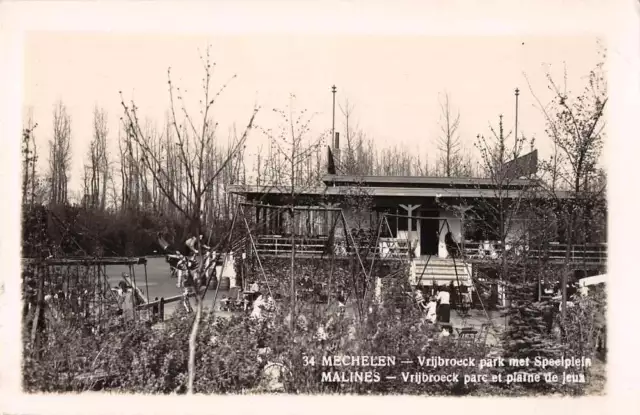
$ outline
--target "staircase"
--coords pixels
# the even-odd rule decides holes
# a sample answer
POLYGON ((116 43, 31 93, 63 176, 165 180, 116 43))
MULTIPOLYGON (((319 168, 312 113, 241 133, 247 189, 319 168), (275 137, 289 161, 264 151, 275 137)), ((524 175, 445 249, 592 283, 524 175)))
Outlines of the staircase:
POLYGON ((411 281, 412 285, 416 285, 419 280, 421 285, 430 285, 434 284, 441 285, 447 285, 451 283, 457 284, 457 280, 462 285, 471 285, 471 280, 472 266, 468 263, 465 264, 461 259, 456 258, 454 266, 454 260, 449 258, 445 259, 434 256, 429 257, 422 257, 414 259, 411 275, 411 281))

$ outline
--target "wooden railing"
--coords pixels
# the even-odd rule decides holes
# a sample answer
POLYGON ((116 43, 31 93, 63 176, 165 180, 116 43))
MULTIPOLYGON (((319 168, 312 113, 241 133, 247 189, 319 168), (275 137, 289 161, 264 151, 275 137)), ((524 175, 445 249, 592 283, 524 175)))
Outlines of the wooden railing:
MULTIPOLYGON (((258 236, 255 241, 257 252, 262 255, 276 255, 291 253, 292 243, 292 238, 288 236, 269 235, 271 236, 258 236)), ((297 253, 313 255, 322 255, 326 248, 328 238, 323 236, 313 237, 307 237, 297 236, 293 238, 293 244, 297 253)))
MULTIPOLYGON (((544 246, 527 246, 520 244, 507 244, 506 251, 499 242, 489 241, 485 242, 471 241, 465 241, 461 246, 466 259, 479 261, 497 259, 506 254, 508 258, 516 260, 520 257, 529 259, 540 260, 562 263, 567 260, 567 244, 549 243, 544 246)), ((303 255, 316 256, 329 255, 331 249, 336 256, 346 256, 354 253, 354 247, 350 240, 348 244, 343 237, 336 237, 333 246, 328 246, 328 237, 324 236, 305 237, 297 236, 294 240, 296 252, 303 255)), ((568 259, 570 263, 599 264, 605 264, 607 260, 607 243, 601 244, 583 244, 575 245, 570 249, 568 259)), ((403 239, 391 238, 379 238, 377 246, 361 246, 361 252, 366 251, 369 255, 373 252, 377 257, 388 258, 408 258, 409 242, 403 239)), ((256 247, 260 255, 275 256, 291 254, 292 241, 291 236, 265 235, 255 237, 256 247)))
MULTIPOLYGON (((346 241, 344 237, 336 237, 332 246, 328 245, 328 237, 324 236, 307 237, 298 236, 293 239, 297 253, 313 256, 329 255, 332 249, 335 256, 344 256, 353 254, 355 250, 354 246, 351 240, 346 241)), ((378 256, 389 258, 397 257, 406 258, 408 255, 409 244, 406 240, 391 238, 380 238, 377 246, 368 246, 365 244, 360 245, 361 252, 366 251, 369 255, 373 253, 378 256)), ((274 256, 290 254, 291 252, 292 240, 290 236, 263 235, 255 237, 256 249, 260 255, 274 256)))
POLYGON ((500 242, 484 241, 486 242, 469 241, 465 241, 463 245, 463 251, 466 258, 473 260, 487 260, 501 258, 506 253, 508 257, 524 257, 531 259, 547 260, 553 262, 563 262, 568 261, 572 263, 599 264, 605 264, 607 260, 608 252, 606 243, 579 244, 573 245, 567 253, 568 245, 559 243, 552 242, 541 246, 527 246, 523 244, 507 244, 505 249, 500 242))
POLYGON ((406 258, 408 257, 409 246, 409 242, 405 239, 389 238, 380 238, 378 245, 375 249, 376 253, 377 254, 384 258, 391 258, 395 257, 406 258))

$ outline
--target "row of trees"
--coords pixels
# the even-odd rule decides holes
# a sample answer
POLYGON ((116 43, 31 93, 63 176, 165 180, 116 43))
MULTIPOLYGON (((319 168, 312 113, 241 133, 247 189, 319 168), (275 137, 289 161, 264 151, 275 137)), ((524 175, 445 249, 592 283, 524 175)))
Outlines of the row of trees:
MULTIPOLYGON (((109 116, 103 108, 95 107, 93 115, 93 134, 86 153, 79 202, 82 206, 103 211, 122 212, 146 210, 174 216, 179 213, 163 191, 162 186, 180 206, 192 196, 192 189, 186 183, 190 174, 187 163, 202 158, 202 167, 214 172, 221 170, 202 197, 207 221, 229 216, 234 199, 225 191, 229 184, 253 182, 258 185, 288 183, 291 170, 297 185, 318 185, 326 171, 326 152, 324 147, 330 134, 325 130, 313 137, 313 115, 304 110, 296 111, 294 95, 287 109, 274 109, 282 121, 276 129, 258 127, 265 140, 256 150, 252 166, 247 166, 244 147, 221 169, 223 163, 233 151, 239 137, 235 128, 222 141, 215 122, 207 126, 215 132, 199 151, 195 148, 203 131, 196 130, 183 102, 183 94, 179 87, 171 86, 171 103, 161 130, 149 121, 129 120, 125 113, 117 133, 118 153, 111 154, 109 116), (165 173, 162 184, 153 177, 160 166, 165 173), (291 148, 298 152, 295 168, 291 168, 291 148), (146 138, 143 144, 136 141, 135 137, 142 133, 146 138), (153 155, 149 161, 143 157, 145 151, 153 155), (292 119, 298 131, 290 132, 292 119), (290 141, 293 134, 297 142, 290 141)), ((430 164, 428 158, 404 146, 380 148, 354 121, 354 107, 347 99, 342 107, 344 140, 339 169, 341 173, 359 175, 426 175, 450 177, 483 176, 484 172, 463 147, 459 133, 460 115, 452 106, 446 93, 441 103, 440 134, 432 143, 437 154, 436 164, 430 164)), ((39 174, 36 168, 39 154, 35 136, 38 130, 32 116, 28 115, 23 132, 23 200, 26 205, 42 204, 61 205, 70 203, 72 119, 64 103, 59 101, 54 108, 52 138, 48 143, 48 168, 44 174, 39 174)), ((225 85, 216 94, 216 98, 225 89, 225 85)))

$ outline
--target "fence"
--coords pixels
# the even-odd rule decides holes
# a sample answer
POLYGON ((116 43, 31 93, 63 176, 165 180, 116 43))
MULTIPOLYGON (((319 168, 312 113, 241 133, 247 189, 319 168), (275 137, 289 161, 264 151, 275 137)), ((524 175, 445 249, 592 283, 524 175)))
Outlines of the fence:
POLYGON ((550 242, 541 246, 529 247, 523 244, 507 244, 505 249, 500 242, 490 241, 479 242, 477 241, 465 241, 463 245, 463 252, 466 258, 472 260, 487 260, 499 258, 506 253, 509 255, 525 257, 528 259, 539 260, 561 263, 567 262, 578 264, 602 265, 606 264, 608 255, 608 248, 606 243, 575 244, 569 249, 568 244, 564 244, 556 242, 550 242))
POLYGON ((335 256, 347 256, 355 253, 354 241, 359 248, 361 253, 365 250, 368 254, 372 253, 378 257, 389 258, 398 257, 405 258, 408 256, 409 244, 407 240, 396 238, 380 238, 376 246, 368 241, 363 241, 357 237, 352 240, 343 236, 336 236, 335 240, 331 244, 327 236, 319 236, 309 237, 297 236, 293 238, 293 244, 291 236, 269 235, 256 236, 256 248, 260 256, 283 256, 290 255, 292 245, 296 245, 295 246, 296 253, 302 256, 328 256, 332 251, 335 256))
MULTIPOLYGON (((506 253, 509 258, 525 257, 530 260, 541 260, 562 263, 568 260, 570 263, 596 265, 603 265, 607 263, 608 251, 606 243, 574 244, 567 253, 568 245, 556 242, 550 242, 541 246, 529 247, 522 244, 507 244, 506 250, 499 241, 465 241, 462 245, 462 251, 465 257, 470 260, 489 260, 499 258, 506 253)), ((355 249, 350 239, 345 240, 344 236, 336 237, 335 242, 331 245, 327 236, 306 237, 296 236, 293 241, 297 253, 303 256, 316 256, 327 255, 333 250, 334 255, 343 256, 353 254, 355 249)), ((388 258, 407 258, 410 247, 407 240, 399 238, 380 237, 376 246, 368 241, 354 240, 359 247, 379 257, 388 258)), ((256 236, 256 249, 260 255, 269 256, 287 255, 291 253, 292 241, 291 236, 270 235, 256 236)))

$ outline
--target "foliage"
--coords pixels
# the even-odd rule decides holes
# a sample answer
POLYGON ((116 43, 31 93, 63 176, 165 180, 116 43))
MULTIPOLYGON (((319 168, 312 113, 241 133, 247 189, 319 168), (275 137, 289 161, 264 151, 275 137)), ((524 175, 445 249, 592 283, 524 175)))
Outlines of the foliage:
MULTIPOLYGON (((172 393, 185 392, 188 354, 188 340, 191 328, 191 317, 178 313, 168 320, 162 330, 153 329, 150 325, 141 322, 128 325, 117 325, 96 334, 86 333, 68 326, 50 327, 49 343, 43 355, 36 359, 27 354, 23 366, 24 387, 28 392, 43 391, 81 391, 94 389, 140 393, 172 393)), ((212 393, 239 392, 255 385, 259 372, 259 364, 256 358, 257 349, 255 339, 249 335, 249 320, 241 318, 228 319, 214 319, 202 326, 198 334, 197 360, 195 389, 196 393, 212 393)), ((210 320, 206 313, 202 321, 210 320)))
MULTIPOLYGON (((588 296, 578 296, 574 299, 572 307, 568 307, 564 327, 567 348, 568 352, 576 356, 583 356, 593 358, 597 356, 599 346, 598 342, 606 342, 603 337, 606 333, 606 293, 604 288, 597 287, 595 288, 590 288, 588 296)), ((604 344, 601 351, 606 358, 606 344, 604 344)))
MULTIPOLYGON (((176 241, 176 245, 186 237, 184 226, 180 221, 152 212, 132 212, 121 214, 76 206, 63 205, 46 207, 39 205, 26 207, 23 211, 23 257, 40 256, 38 249, 48 249, 52 254, 65 255, 136 256, 153 255, 162 251, 158 243, 158 235, 176 241)), ((222 221, 220 227, 226 223, 222 221)))
MULTIPOLYGON (((325 284, 334 297, 341 288, 346 291, 347 296, 352 298, 357 292, 362 294, 364 287, 361 280, 354 280, 354 276, 361 274, 361 266, 356 258, 335 258, 331 261, 328 254, 322 260, 307 258, 296 258, 294 272, 297 278, 308 276, 316 283, 325 284), (354 281, 358 282, 354 291, 354 281)), ((269 286, 274 294, 285 298, 289 295, 288 288, 289 280, 283 277, 282 270, 290 268, 289 258, 275 257, 262 257, 260 261, 264 270, 269 286)), ((382 277, 400 272, 405 265, 401 261, 375 260, 371 279, 368 283, 368 289, 372 291, 373 277, 382 277)), ((248 265, 248 274, 253 276, 261 283, 265 282, 258 264, 256 260, 248 265)), ((365 263, 368 272, 370 263, 365 263)))
MULTIPOLYGON (((561 357, 563 350, 558 341, 552 334, 552 326, 554 311, 553 305, 547 302, 537 302, 532 300, 535 296, 532 284, 520 287, 512 293, 511 305, 507 312, 508 326, 503 335, 503 357, 520 359, 540 357, 554 359, 561 357)), ((548 390, 552 385, 542 381, 538 383, 528 383, 523 385, 539 390, 548 390)), ((538 372, 543 373, 542 369, 531 366, 526 371, 530 373, 538 372)), ((508 367, 506 371, 519 371, 518 367, 508 367)))
MULTIPOLYGON (((568 331, 581 331, 585 336, 577 336, 564 347, 548 330, 544 320, 545 304, 524 300, 514 303, 509 314, 509 325, 502 347, 496 350, 477 344, 460 344, 451 337, 440 337, 440 331, 427 321, 405 294, 408 274, 405 270, 383 278, 384 289, 382 303, 368 306, 362 319, 358 318, 351 301, 343 315, 334 305, 300 302, 293 336, 289 324, 290 314, 286 299, 277 302, 276 312, 258 321, 246 315, 223 318, 205 312, 197 338, 196 367, 194 389, 196 393, 250 393, 275 391, 265 380, 265 367, 278 363, 282 368, 278 391, 296 394, 302 393, 457 395, 519 395, 544 392, 582 393, 582 386, 526 384, 509 385, 479 383, 447 382, 418 383, 402 381, 401 372, 411 374, 418 372, 437 375, 477 373, 476 369, 445 366, 435 368, 419 366, 418 357, 469 358, 479 359, 490 356, 517 357, 587 355, 595 344, 587 334, 595 332, 584 329, 594 322, 602 306, 598 297, 578 301, 568 314, 568 331), (376 356, 396 356, 396 367, 330 367, 321 365, 323 356, 340 356, 345 355, 376 356), (322 381, 323 372, 344 372, 347 377, 354 371, 375 371, 381 380, 373 383, 322 381), (404 359, 411 360, 413 364, 399 364, 404 359), (310 357, 314 358, 314 365, 307 364, 310 357), (397 376, 394 381, 384 376, 397 376)), ((31 353, 27 336, 23 372, 25 390, 50 392, 94 390, 169 394, 186 392, 188 343, 193 317, 178 311, 160 327, 141 322, 115 324, 100 330, 74 319, 47 320, 45 346, 41 355, 31 353)), ((510 373, 508 368, 500 368, 486 373, 510 373)), ((379 272, 388 276, 389 269, 379 272)))
MULTIPOLYGON (((567 358, 587 358, 595 361, 597 357, 596 352, 597 343, 604 331, 605 297, 604 291, 599 289, 588 296, 583 297, 578 294, 571 298, 567 312, 566 321, 562 321, 558 308, 558 304, 550 301, 536 301, 537 295, 534 291, 538 289, 536 284, 520 285, 509 293, 512 300, 507 312, 508 324, 503 336, 502 346, 503 350, 502 356, 506 358, 511 357, 521 359, 528 358, 533 359, 537 357, 550 359, 567 358)), ((533 373, 555 372, 561 380, 563 373, 585 375, 586 383, 523 383, 520 387, 541 392, 559 392, 572 395, 584 393, 590 382, 590 367, 544 368, 529 366, 526 372, 533 373)), ((518 371, 518 368, 506 367, 499 370, 504 373, 518 371)))

